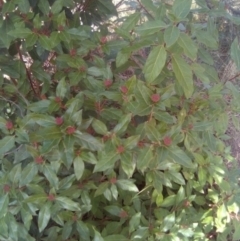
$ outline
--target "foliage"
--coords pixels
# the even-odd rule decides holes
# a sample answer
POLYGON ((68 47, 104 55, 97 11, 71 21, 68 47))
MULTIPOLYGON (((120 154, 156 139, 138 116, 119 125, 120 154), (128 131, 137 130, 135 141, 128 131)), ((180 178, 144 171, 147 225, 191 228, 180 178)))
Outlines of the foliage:
MULTIPOLYGON (((231 82, 221 83, 209 51, 217 49, 218 37, 217 21, 219 17, 230 18, 221 4, 215 1, 215 8, 210 9, 200 0, 196 1, 198 5, 197 11, 208 15, 207 25, 200 25, 193 21, 192 0, 177 0, 171 5, 163 2, 154 4, 149 0, 139 1, 141 10, 127 17, 115 31, 116 39, 109 41, 107 28, 112 16, 118 13, 110 0, 79 1, 67 0, 10 0, 3 4, 1 13, 0 44, 1 91, 0 104, 1 111, 0 124, 1 133, 0 148, 1 167, 0 176, 0 240, 47 240, 118 241, 137 240, 161 241, 196 240, 240 240, 238 216, 239 208, 239 189, 238 182, 239 170, 232 163, 230 170, 225 164, 226 159, 231 160, 230 149, 225 146, 224 141, 229 138, 225 133, 229 122, 229 111, 239 111, 239 91, 231 82)), ((231 56, 240 69, 240 49, 236 38, 231 49, 231 56)))

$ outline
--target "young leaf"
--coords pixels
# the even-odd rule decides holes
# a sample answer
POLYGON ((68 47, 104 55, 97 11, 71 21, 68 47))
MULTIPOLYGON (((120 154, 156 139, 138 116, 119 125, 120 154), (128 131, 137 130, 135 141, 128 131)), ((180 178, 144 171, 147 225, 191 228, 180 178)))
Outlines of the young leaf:
POLYGON ((35 176, 37 175, 38 171, 37 165, 34 163, 29 163, 23 170, 21 176, 20 182, 19 184, 20 186, 24 186, 32 181, 35 176))
POLYGON ((139 227, 141 216, 141 212, 139 212, 137 213, 131 217, 131 218, 129 222, 129 231, 130 233, 137 229, 139 227))
POLYGON ((192 96, 194 88, 193 87, 193 78, 191 69, 189 65, 178 55, 173 55, 172 63, 173 67, 173 70, 179 85, 183 90, 186 97, 186 98, 190 98, 192 96))
POLYGON ((154 48, 153 48, 149 56, 148 57, 143 69, 144 74, 146 79, 148 83, 152 83, 157 77, 161 72, 165 64, 167 55, 166 51, 164 47, 165 46, 158 46, 154 48))

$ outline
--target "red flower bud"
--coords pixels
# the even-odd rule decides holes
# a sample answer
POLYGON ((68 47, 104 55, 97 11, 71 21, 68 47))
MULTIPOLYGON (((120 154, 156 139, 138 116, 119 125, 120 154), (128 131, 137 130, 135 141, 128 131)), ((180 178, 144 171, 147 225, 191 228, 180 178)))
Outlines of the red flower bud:
POLYGON ((160 95, 158 94, 152 94, 151 97, 152 102, 156 103, 160 101, 160 95))
POLYGON ((104 35, 102 38, 101 36, 100 42, 101 44, 105 44, 107 41, 107 39, 104 35))
POLYGON ((124 152, 125 149, 124 146, 118 146, 117 148, 117 152, 120 154, 124 152))
POLYGON ((61 117, 56 117, 55 119, 55 123, 58 125, 62 125, 63 123, 63 118, 61 117))
POLYGON ((12 187, 7 184, 5 184, 3 188, 4 192, 7 193, 10 191, 11 188, 12 187))
POLYGON ((53 194, 49 194, 48 197, 49 202, 50 201, 54 201, 55 200, 55 196, 53 194))
POLYGON ((66 132, 69 136, 70 135, 74 133, 75 133, 76 129, 76 128, 72 126, 68 126, 70 127, 67 127, 66 132))
POLYGON ((13 129, 13 123, 11 121, 7 121, 5 126, 7 126, 5 127, 9 130, 13 129))
POLYGON ((123 94, 126 94, 128 92, 128 88, 125 86, 121 86, 120 89, 123 94))
POLYGON ((44 161, 42 157, 40 156, 39 156, 35 158, 35 163, 40 164, 42 164, 44 161))
POLYGON ((170 146, 172 143, 172 139, 168 136, 166 136, 163 140, 165 146, 170 146))
POLYGON ((61 97, 57 97, 59 96, 55 97, 54 101, 55 99, 55 102, 59 103, 63 102, 62 101, 61 97))
POLYGON ((109 180, 111 184, 116 184, 117 180, 114 176, 113 178, 112 178, 109 180))
POLYGON ((107 88, 109 88, 112 84, 112 80, 108 79, 107 78, 104 82, 104 86, 107 88))

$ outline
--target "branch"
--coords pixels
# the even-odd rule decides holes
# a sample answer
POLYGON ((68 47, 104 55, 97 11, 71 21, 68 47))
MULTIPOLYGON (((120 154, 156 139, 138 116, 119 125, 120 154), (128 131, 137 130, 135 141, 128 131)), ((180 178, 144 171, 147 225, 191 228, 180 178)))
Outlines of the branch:
POLYGON ((29 71, 27 68, 23 59, 22 53, 21 53, 19 45, 16 44, 16 48, 17 47, 20 59, 23 63, 25 67, 27 77, 30 84, 31 88, 36 96, 38 96, 37 92, 35 91, 33 83, 30 72, 29 71))

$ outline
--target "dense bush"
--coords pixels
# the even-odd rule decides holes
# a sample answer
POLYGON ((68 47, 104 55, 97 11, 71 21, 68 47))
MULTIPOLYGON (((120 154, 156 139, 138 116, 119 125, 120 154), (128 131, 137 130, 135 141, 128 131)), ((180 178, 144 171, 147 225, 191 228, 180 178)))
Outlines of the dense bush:
MULTIPOLYGON (((110 17, 118 15, 116 9, 110 0, 10 0, 5 3, 1 0, 0 66, 1 70, 0 125, 1 132, 0 149, 1 166, 0 177, 0 239, 17 241, 46 240, 117 241, 138 240, 160 241, 197 240, 240 240, 239 221, 239 189, 238 182, 239 172, 233 161, 226 167, 225 163, 231 160, 230 150, 223 142, 230 137, 225 134, 231 113, 239 111, 239 91, 231 82, 223 83, 219 80, 210 52, 218 49, 218 18, 227 18, 236 22, 217 0, 210 10, 204 1, 197 1, 198 7, 191 11, 191 0, 176 0, 172 5, 160 1, 142 0, 137 11, 129 16, 110 34, 108 29, 113 21, 110 17), (195 13, 207 14, 207 24, 198 24, 195 13)), ((240 50, 236 38, 231 48, 231 56, 240 68, 240 50)))

